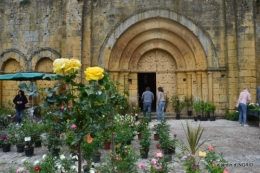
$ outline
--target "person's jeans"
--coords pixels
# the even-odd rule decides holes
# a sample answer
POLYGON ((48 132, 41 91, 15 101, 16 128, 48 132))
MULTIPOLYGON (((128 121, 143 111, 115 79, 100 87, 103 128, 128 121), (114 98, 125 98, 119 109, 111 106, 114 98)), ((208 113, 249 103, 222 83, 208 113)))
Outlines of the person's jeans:
POLYGON ((247 105, 242 103, 239 103, 239 123, 242 124, 247 124, 247 105), (242 118, 243 120, 244 123, 242 123, 242 118))
POLYGON ((144 103, 143 104, 143 113, 144 117, 146 117, 146 113, 148 110, 149 122, 151 122, 151 111, 152 103, 146 102, 144 103))
POLYGON ((164 112, 165 102, 160 102, 158 103, 157 116, 157 120, 159 121, 160 120, 164 120, 164 112))
POLYGON ((16 123, 21 123, 23 114, 23 110, 17 110, 16 108, 16 123))

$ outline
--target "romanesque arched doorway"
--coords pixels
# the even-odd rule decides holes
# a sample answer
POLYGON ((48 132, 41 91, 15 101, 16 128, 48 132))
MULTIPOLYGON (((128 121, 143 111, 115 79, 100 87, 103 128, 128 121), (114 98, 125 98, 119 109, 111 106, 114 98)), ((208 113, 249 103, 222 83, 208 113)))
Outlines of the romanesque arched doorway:
POLYGON ((193 95, 197 99, 204 99, 211 101, 213 96, 212 89, 212 74, 209 69, 218 68, 218 59, 216 55, 214 47, 209 38, 194 24, 185 17, 171 11, 157 9, 144 12, 134 15, 119 25, 115 29, 109 36, 107 40, 102 47, 99 60, 99 65, 103 66, 113 73, 113 77, 128 88, 130 94, 129 99, 130 102, 138 102, 139 91, 138 90, 138 73, 144 73, 149 72, 156 73, 156 87, 162 85, 170 98, 173 94, 177 94, 181 97, 193 95))

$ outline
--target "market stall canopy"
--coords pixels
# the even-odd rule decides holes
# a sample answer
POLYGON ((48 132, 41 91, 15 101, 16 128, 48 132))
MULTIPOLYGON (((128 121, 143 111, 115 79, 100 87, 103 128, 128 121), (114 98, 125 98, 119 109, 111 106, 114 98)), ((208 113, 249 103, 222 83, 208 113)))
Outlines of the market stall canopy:
POLYGON ((23 81, 27 81, 44 80, 49 80, 57 76, 56 74, 48 74, 36 72, 18 72, 20 73, 8 74, 4 74, 0 75, 0 80, 10 80, 23 81))

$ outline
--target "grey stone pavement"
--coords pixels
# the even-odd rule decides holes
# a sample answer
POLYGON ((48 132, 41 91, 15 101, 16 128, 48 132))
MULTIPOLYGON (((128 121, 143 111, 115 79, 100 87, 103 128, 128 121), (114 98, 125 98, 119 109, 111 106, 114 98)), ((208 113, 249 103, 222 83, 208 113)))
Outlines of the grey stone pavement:
MULTIPOLYGON (((206 143, 201 147, 201 150, 206 149, 210 145, 214 146, 217 153, 222 152, 225 159, 230 163, 227 167, 230 173, 260 173, 260 133, 259 129, 258 122, 249 122, 249 127, 244 127, 240 126, 238 122, 219 119, 215 121, 201 121, 195 122, 190 119, 185 120, 168 120, 167 122, 171 125, 171 129, 172 135, 177 134, 177 138, 185 143, 186 143, 186 138, 183 129, 182 125, 189 123, 193 127, 197 127, 200 123, 205 129, 202 139, 208 139, 206 143)), ((16 152, 15 146, 12 146, 11 152, 6 153, 0 152, 0 173, 8 172, 6 170, 11 167, 16 168, 21 164, 21 160, 26 159, 29 161, 33 162, 42 158, 42 155, 48 153, 47 147, 35 148, 34 155, 30 158, 16 152)), ((160 151, 156 147, 157 142, 152 139, 152 143, 150 147, 149 158, 147 159, 139 159, 138 162, 149 164, 149 160, 155 156, 155 153, 160 151)), ((171 164, 171 165, 176 173, 182 172, 183 169, 179 162, 175 162, 171 164)), ((139 155, 139 144, 137 136, 131 145, 135 148, 139 155)), ((157 122, 154 119, 150 124, 151 127, 159 122, 157 122)), ((110 152, 101 149, 102 156, 110 152)), ((178 154, 178 149, 176 151, 178 154)))

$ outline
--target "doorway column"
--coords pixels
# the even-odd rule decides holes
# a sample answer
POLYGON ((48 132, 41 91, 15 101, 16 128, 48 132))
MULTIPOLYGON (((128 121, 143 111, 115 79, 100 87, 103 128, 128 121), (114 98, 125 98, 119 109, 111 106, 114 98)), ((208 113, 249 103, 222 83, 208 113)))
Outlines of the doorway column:
POLYGON ((197 72, 196 74, 197 82, 197 95, 199 100, 202 100, 202 73, 201 72, 197 72))
POLYGON ((185 74, 187 75, 187 84, 186 89, 187 87, 187 93, 188 97, 191 97, 192 93, 192 74, 190 73, 185 74))
POLYGON ((213 100, 213 72, 208 72, 208 99, 211 103, 213 100))

